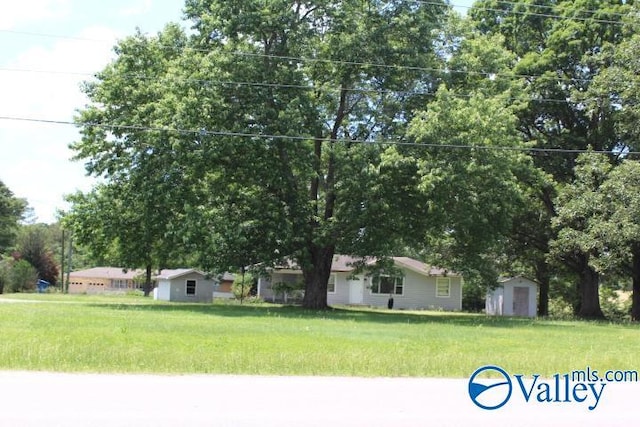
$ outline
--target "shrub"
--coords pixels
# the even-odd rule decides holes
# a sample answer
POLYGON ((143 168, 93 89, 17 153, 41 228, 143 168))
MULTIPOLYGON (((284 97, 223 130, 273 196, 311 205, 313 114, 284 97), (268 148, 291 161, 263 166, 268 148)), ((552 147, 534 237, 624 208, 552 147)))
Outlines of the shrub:
POLYGON ((14 263, 9 272, 9 278, 8 283, 10 292, 26 292, 35 290, 38 277, 36 269, 28 262, 24 260, 19 260, 14 263))
POLYGON ((560 320, 569 320, 574 319, 574 311, 572 305, 563 298, 561 297, 557 297, 549 300, 549 305, 548 309, 549 317, 560 320))
POLYGON ((243 280, 243 275, 236 273, 234 281, 232 285, 232 292, 235 298, 238 299, 243 300, 253 294, 254 280, 253 276, 249 273, 244 273, 244 283, 243 280))
POLYGON ((272 285, 272 289, 276 296, 282 296, 284 303, 287 303, 289 298, 296 299, 302 298, 304 291, 304 284, 300 282, 277 282, 272 285))
POLYGON ((600 294, 601 308, 604 314, 608 319, 617 321, 630 319, 631 303, 631 298, 629 294, 622 291, 615 290, 608 287, 600 287, 600 294))
POLYGON ((471 280, 467 283, 465 283, 462 289, 462 310, 469 312, 482 312, 485 308, 485 302, 488 288, 487 284, 480 281, 473 281, 471 280))
POLYGON ((8 285, 10 268, 10 264, 8 259, 0 259, 0 294, 4 293, 5 286, 6 286, 8 291, 8 285))

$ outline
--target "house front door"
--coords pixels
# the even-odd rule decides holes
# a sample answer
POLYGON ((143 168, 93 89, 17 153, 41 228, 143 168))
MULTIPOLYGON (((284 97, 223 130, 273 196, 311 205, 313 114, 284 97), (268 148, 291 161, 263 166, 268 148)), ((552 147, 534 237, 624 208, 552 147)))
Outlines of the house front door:
POLYGON ((364 284, 362 278, 357 278, 348 281, 349 285, 349 304, 363 304, 364 288, 364 284))
POLYGON ((529 287, 519 287, 517 286, 513 288, 513 314, 516 316, 528 316, 529 300, 529 287))

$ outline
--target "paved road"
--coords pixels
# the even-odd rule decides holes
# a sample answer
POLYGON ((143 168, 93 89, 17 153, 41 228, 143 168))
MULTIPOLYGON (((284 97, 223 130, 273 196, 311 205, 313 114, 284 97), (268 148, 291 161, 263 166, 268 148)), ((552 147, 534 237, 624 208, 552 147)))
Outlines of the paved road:
POLYGON ((640 384, 609 384, 596 409, 590 412, 586 405, 574 403, 540 404, 513 398, 502 408, 492 411, 483 410, 473 405, 467 393, 468 380, 397 378, 266 377, 238 376, 176 376, 68 374, 0 371, 0 426, 94 427, 145 426, 161 427, 166 426, 356 426, 518 426, 562 425, 567 426, 636 425, 634 413, 640 384))

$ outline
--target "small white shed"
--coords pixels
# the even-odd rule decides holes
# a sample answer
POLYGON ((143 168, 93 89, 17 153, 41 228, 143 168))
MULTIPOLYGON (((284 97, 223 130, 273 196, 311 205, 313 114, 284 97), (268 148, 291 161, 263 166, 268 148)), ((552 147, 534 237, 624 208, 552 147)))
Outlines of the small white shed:
POLYGON ((178 269, 174 270, 162 270, 160 274, 156 277, 157 283, 157 287, 154 291, 154 299, 167 301, 190 302, 212 302, 214 291, 216 288, 216 282, 201 272, 194 269, 178 269))
POLYGON ((515 277, 511 278, 501 279, 498 286, 487 293, 485 310, 487 314, 491 315, 506 316, 512 316, 535 317, 537 312, 537 303, 538 283, 523 277, 515 277))

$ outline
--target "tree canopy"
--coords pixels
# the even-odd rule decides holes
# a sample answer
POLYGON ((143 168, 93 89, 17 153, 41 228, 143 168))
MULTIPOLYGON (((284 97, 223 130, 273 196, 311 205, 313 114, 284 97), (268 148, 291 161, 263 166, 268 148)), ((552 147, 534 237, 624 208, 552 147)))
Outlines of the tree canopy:
POLYGON ((11 190, 0 180, 0 254, 4 252, 13 245, 19 222, 26 210, 27 204, 25 200, 15 197, 11 190))
MULTIPOLYGON (((599 318, 599 276, 609 270, 602 266, 604 251, 591 248, 596 239, 581 218, 598 218, 603 225, 624 211, 594 211, 593 200, 617 206, 623 203, 600 198, 611 176, 622 182, 631 170, 617 168, 634 161, 631 154, 638 145, 638 80, 636 6, 633 1, 557 0, 510 2, 478 0, 465 19, 457 16, 445 2, 312 1, 220 1, 186 0, 184 12, 190 30, 171 23, 155 37, 137 33, 117 43, 115 60, 83 87, 90 101, 76 116, 82 137, 71 146, 90 172, 104 180, 92 193, 71 196, 72 208, 66 220, 82 240, 105 252, 113 248, 129 266, 164 267, 188 252, 191 261, 217 273, 256 264, 271 265, 289 257, 302 268, 305 285, 304 307, 318 309, 327 307, 326 288, 334 253, 383 257, 407 251, 491 283, 501 271, 531 271, 542 285, 541 310, 544 315, 554 270, 568 271, 577 279, 578 315, 599 318), (608 154, 596 162, 576 155, 589 149, 608 154), (596 183, 589 171, 606 170, 613 167, 596 183)), ((607 246, 634 247, 631 238, 605 241, 607 246)))

